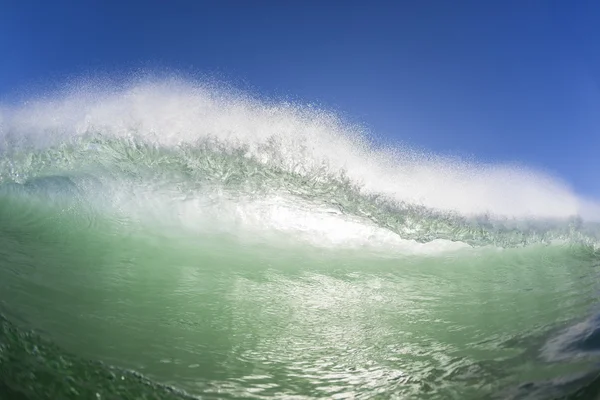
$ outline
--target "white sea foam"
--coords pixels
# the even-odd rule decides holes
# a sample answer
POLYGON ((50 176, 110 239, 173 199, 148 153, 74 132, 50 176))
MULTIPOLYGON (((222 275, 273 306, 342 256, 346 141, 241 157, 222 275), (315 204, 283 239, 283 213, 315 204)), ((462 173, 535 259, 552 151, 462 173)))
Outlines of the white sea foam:
POLYGON ((365 194, 381 194, 393 200, 420 205, 436 210, 456 212, 465 215, 483 214, 512 218, 560 218, 579 216, 588 219, 598 219, 600 212, 598 203, 580 198, 563 182, 543 173, 511 166, 470 163, 417 153, 400 147, 379 149, 370 144, 361 128, 347 124, 332 113, 314 107, 283 102, 264 101, 245 94, 207 84, 174 78, 166 79, 138 79, 126 85, 90 83, 71 86, 68 90, 31 100, 20 105, 0 107, 0 127, 6 146, 25 145, 44 146, 91 133, 120 138, 135 137, 159 146, 169 147, 192 143, 210 138, 217 140, 227 149, 243 148, 246 155, 268 165, 301 174, 321 169, 335 176, 345 176, 365 194))

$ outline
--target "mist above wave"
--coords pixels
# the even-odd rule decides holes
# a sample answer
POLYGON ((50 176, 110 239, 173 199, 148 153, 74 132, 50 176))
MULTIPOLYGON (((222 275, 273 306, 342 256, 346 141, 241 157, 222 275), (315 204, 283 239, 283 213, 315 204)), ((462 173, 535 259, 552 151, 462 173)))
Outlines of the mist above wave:
MULTIPOLYGON (((317 180, 322 178, 346 180, 365 196, 384 196, 387 200, 467 216, 485 215, 495 218, 566 218, 575 216, 597 220, 600 210, 596 203, 580 198, 562 182, 542 173, 512 166, 477 164, 415 152, 404 147, 378 148, 368 140, 366 131, 358 126, 348 124, 331 112, 308 105, 264 100, 217 85, 172 77, 165 79, 139 78, 125 84, 89 81, 15 105, 0 107, 0 138, 5 155, 12 160, 17 153, 37 151, 92 136, 108 139, 129 140, 163 149, 176 149, 211 142, 225 153, 234 153, 268 167, 317 180)), ((6 165, 0 176, 9 176, 6 165)))

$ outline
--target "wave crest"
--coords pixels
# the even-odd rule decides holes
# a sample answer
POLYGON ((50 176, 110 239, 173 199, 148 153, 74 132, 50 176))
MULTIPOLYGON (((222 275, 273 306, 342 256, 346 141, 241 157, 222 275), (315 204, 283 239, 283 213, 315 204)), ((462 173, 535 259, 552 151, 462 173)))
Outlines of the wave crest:
MULTIPOLYGON (((334 114, 309 105, 270 102, 212 85, 172 78, 160 80, 141 80, 125 85, 81 85, 16 106, 5 106, 0 109, 0 136, 1 142, 0 183, 24 183, 33 178, 50 175, 91 175, 105 182, 103 190, 121 199, 129 192, 129 201, 141 193, 159 193, 173 205, 186 199, 208 198, 207 193, 228 193, 228 198, 294 198, 289 210, 312 209, 294 220, 306 221, 319 210, 329 210, 394 233, 404 240, 427 242, 440 239, 479 245, 517 246, 542 241, 573 240, 596 243, 596 234, 583 220, 595 220, 600 214, 598 204, 580 198, 561 182, 541 173, 511 166, 477 164, 420 153, 404 148, 378 148, 368 141, 366 130, 345 123, 334 114)), ((255 212, 254 216, 263 222, 266 217, 255 212)), ((228 210, 222 203, 216 209, 228 210)))

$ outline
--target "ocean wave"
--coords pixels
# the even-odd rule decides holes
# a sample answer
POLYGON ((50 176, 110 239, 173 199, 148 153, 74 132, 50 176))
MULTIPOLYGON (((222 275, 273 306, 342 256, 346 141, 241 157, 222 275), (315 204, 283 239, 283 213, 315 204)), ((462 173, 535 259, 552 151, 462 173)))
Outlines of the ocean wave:
MULTIPOLYGON (((11 177, 6 164, 16 162, 13 157, 34 157, 33 150, 61 147, 75 140, 93 137, 123 142, 122 155, 137 163, 139 146, 158 153, 168 150, 180 151, 190 156, 185 160, 188 167, 211 162, 200 158, 206 154, 199 153, 194 160, 194 148, 211 145, 237 160, 250 159, 270 170, 279 170, 314 180, 334 178, 347 181, 364 196, 384 196, 389 200, 467 216, 487 214, 496 217, 521 218, 565 218, 578 216, 588 220, 600 217, 598 205, 577 196, 562 182, 543 173, 508 165, 485 165, 421 153, 404 147, 380 148, 370 142, 367 129, 346 123, 335 114, 314 106, 264 100, 217 85, 174 78, 165 79, 139 78, 128 83, 90 82, 71 85, 67 89, 25 101, 20 104, 0 107, 0 135, 3 152, 9 160, 4 162, 0 176, 6 179, 11 177)), ((59 152, 52 154, 56 162, 67 156, 59 152)))

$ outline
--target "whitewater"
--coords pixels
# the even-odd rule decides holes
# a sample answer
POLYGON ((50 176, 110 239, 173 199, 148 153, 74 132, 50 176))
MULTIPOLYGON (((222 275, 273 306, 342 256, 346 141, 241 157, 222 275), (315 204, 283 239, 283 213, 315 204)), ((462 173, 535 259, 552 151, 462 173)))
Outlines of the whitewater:
POLYGON ((555 176, 520 165, 487 164, 417 151, 401 144, 381 146, 368 130, 316 105, 262 98, 218 83, 174 77, 144 77, 120 81, 86 79, 44 94, 0 105, 0 391, 11 399, 246 398, 335 398, 512 399, 595 398, 600 392, 600 321, 597 296, 600 285, 600 204, 580 196, 555 176))

